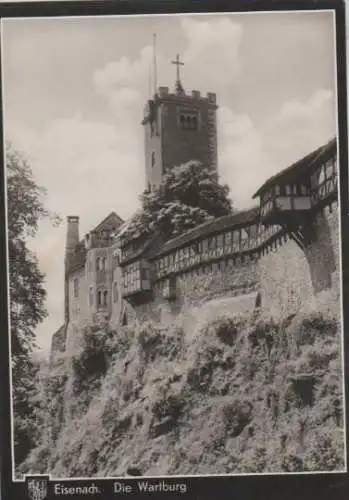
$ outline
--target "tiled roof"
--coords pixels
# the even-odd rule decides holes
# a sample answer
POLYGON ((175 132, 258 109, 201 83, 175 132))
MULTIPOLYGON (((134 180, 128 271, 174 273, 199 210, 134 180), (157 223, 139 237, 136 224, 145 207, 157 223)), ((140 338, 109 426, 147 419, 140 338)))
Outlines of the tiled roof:
POLYGON ((112 212, 104 218, 91 232, 97 232, 106 229, 111 229, 115 226, 119 227, 120 225, 124 223, 124 221, 114 212, 112 212))
POLYGON ((164 246, 153 256, 156 257, 165 254, 177 248, 179 248, 191 242, 209 235, 214 234, 236 227, 242 226, 259 218, 259 206, 256 206, 249 209, 224 216, 210 220, 181 235, 166 242, 164 246))
POLYGON ((142 257, 151 258, 157 250, 159 246, 163 241, 161 236, 158 232, 154 232, 154 233, 145 238, 142 243, 137 250, 128 257, 122 260, 121 265, 125 265, 129 263, 142 257))
POLYGON ((335 150, 336 144, 336 138, 334 138, 327 143, 316 150, 310 153, 296 162, 290 166, 282 170, 267 180, 258 190, 253 196, 253 198, 258 196, 269 186, 273 184, 277 181, 281 180, 286 183, 288 179, 292 180, 300 176, 304 172, 309 170, 313 167, 317 165, 317 161, 327 154, 331 153, 335 150))

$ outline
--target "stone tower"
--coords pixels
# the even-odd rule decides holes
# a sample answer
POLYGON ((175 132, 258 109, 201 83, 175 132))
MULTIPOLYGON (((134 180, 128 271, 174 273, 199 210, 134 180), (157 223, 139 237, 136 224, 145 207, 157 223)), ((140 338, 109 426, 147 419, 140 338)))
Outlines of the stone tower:
POLYGON ((215 93, 210 92, 205 96, 201 96, 200 92, 194 89, 189 95, 184 90, 180 79, 179 66, 182 65, 177 54, 177 60, 172 62, 177 65, 177 77, 174 92, 170 92, 168 87, 159 87, 153 99, 147 102, 142 123, 144 127, 145 143, 146 188, 158 187, 162 181, 162 176, 166 170, 192 160, 197 160, 217 171, 217 137, 216 114, 217 106, 215 93))

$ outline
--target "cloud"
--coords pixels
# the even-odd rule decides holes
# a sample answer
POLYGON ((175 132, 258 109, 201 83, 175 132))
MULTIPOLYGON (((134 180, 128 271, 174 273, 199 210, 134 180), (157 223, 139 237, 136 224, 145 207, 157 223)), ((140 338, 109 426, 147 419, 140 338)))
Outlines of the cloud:
POLYGON ((333 112, 333 96, 331 90, 319 89, 305 102, 301 102, 294 99, 294 100, 287 102, 283 105, 280 111, 279 118, 280 121, 298 120, 308 120, 313 118, 314 114, 319 114, 327 113, 329 110, 328 104, 331 106, 331 112, 333 112))
POLYGON ((253 203, 252 196, 258 187, 268 176, 272 174, 276 167, 272 158, 266 149, 262 136, 253 123, 249 116, 235 113, 228 107, 222 107, 218 113, 218 125, 221 132, 219 138, 219 163, 221 179, 230 186, 233 203, 236 208, 244 208, 249 207, 253 203))
POLYGON ((219 141, 219 164, 222 181, 227 182, 231 189, 231 195, 236 207, 243 208, 251 205, 252 201, 251 197, 255 191, 266 179, 322 145, 334 136, 336 132, 334 99, 331 90, 317 89, 306 101, 291 100, 284 103, 278 112, 267 119, 264 125, 257 127, 248 115, 234 113, 230 107, 223 107, 218 111, 219 141))
POLYGON ((270 152, 280 165, 281 168, 292 162, 322 145, 336 135, 336 116, 333 92, 327 89, 317 89, 308 99, 302 101, 294 99, 284 103, 277 116, 272 119, 266 126, 264 131, 270 152))
POLYGON ((183 58, 187 66, 185 71, 187 79, 191 82, 204 82, 207 88, 222 88, 222 78, 224 79, 224 85, 234 81, 241 74, 240 47, 243 31, 241 25, 227 18, 222 18, 208 22, 186 17, 181 23, 182 29, 188 41, 188 46, 184 53, 183 58))

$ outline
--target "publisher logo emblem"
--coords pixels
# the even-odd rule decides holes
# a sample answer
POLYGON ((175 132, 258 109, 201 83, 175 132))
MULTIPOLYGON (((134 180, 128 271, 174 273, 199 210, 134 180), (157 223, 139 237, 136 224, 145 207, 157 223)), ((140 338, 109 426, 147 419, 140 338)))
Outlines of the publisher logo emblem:
POLYGON ((31 477, 26 479, 28 496, 29 500, 46 500, 48 493, 48 478, 44 477, 31 477))

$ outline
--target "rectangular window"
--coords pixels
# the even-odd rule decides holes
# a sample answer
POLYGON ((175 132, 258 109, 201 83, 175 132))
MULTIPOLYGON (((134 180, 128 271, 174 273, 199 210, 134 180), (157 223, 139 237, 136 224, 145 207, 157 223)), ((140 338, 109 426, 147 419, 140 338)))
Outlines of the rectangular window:
POLYGON ((326 163, 326 178, 328 179, 332 177, 333 175, 333 162, 334 161, 330 160, 326 163))
POLYGON ((275 185, 275 195, 278 196, 280 195, 280 185, 275 185))
POLYGON ((116 303, 118 299, 118 293, 117 282, 114 282, 113 287, 113 299, 114 303, 116 303))
POLYGON ((151 155, 151 166, 154 167, 155 165, 155 152, 152 152, 151 155))
POLYGON ((74 298, 77 298, 79 295, 79 281, 76 277, 76 279, 74 279, 73 285, 74 291, 73 289, 74 293, 74 298))
POLYGON ((291 187, 290 185, 286 185, 285 187, 285 191, 286 195, 289 195, 287 196, 291 195, 291 187))
POLYGON ((232 234, 231 232, 227 232, 224 237, 225 241, 225 245, 230 245, 232 240, 232 234))
POLYGON ((247 229, 243 228, 241 230, 241 239, 244 240, 248 239, 248 234, 247 229))

